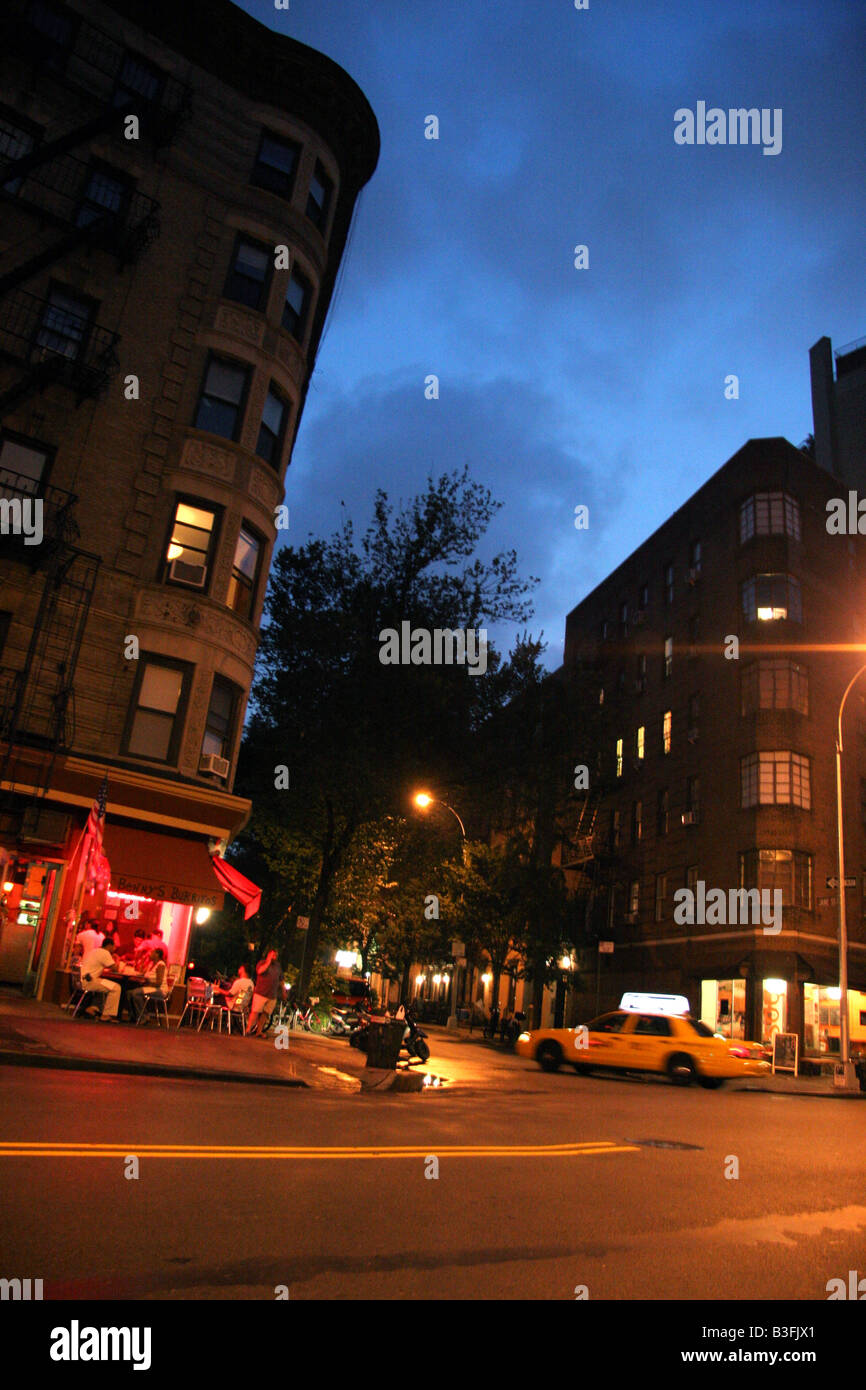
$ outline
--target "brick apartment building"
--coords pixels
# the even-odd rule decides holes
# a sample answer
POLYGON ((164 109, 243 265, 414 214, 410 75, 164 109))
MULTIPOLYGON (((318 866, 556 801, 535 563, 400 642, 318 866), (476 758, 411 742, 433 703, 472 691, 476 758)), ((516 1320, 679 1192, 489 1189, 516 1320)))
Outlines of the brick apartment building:
POLYGON ((176 975, 182 967, 193 913, 223 902, 208 850, 234 836, 251 809, 231 789, 285 476, 356 201, 378 160, 379 132, 367 100, 347 74, 323 55, 266 28, 225 0, 7 0, 0 18, 0 201, 0 502, 6 503, 0 555, 0 976, 44 997, 58 997, 75 918, 90 906, 131 933, 128 911, 163 929, 176 975), (104 850, 111 868, 110 886, 82 873, 82 835, 90 806, 107 775, 104 850), (11 524, 39 502, 43 508, 41 544, 11 524))
MULTIPOLYGON (((596 770, 596 792, 587 799, 592 833, 589 851, 571 865, 572 884, 602 889, 603 919, 594 934, 614 943, 601 962, 602 1006, 615 1004, 625 988, 684 993, 709 1025, 733 1037, 768 1038, 775 1031, 797 1032, 806 1053, 832 1052, 839 1044, 837 910, 825 881, 836 874, 835 730, 840 700, 865 653, 833 649, 866 642, 866 545, 860 536, 827 534, 827 499, 847 495, 847 483, 782 438, 751 440, 567 617, 564 673, 594 690, 604 710, 605 745, 583 759, 596 770), (674 920, 675 892, 703 889, 781 889, 782 929, 768 932, 752 913, 693 923, 674 920)), ((858 882, 847 897, 852 1038, 866 1040, 866 919, 866 702, 854 687, 844 719, 844 793, 847 870, 858 882)), ((842 428, 849 477, 866 481, 862 438, 842 428)), ((595 946, 581 954, 586 984, 574 1003, 575 1016, 586 1017, 597 960, 595 946)), ((820 428, 821 402, 816 393, 816 437, 827 464, 839 460, 820 428)), ((813 390, 833 402, 825 377, 817 385, 813 349, 813 390)))

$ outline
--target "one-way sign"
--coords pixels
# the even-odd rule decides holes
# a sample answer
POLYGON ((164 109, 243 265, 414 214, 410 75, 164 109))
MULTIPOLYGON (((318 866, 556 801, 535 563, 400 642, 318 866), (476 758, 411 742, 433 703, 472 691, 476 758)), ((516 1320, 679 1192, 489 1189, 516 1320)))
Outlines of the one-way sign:
MULTIPOLYGON (((826 877, 826 886, 831 889, 836 889, 839 885, 839 881, 838 877, 826 877)), ((857 882, 856 877, 846 877, 844 880, 844 886, 847 888, 856 886, 857 882)))

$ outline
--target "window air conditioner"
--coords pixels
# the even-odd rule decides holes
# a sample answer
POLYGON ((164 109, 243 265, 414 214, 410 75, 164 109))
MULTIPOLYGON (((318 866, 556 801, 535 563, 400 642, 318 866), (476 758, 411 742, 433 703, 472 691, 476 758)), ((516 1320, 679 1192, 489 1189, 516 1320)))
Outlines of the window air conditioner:
POLYGON ((207 566, 190 564, 177 558, 170 562, 169 573, 171 580, 194 587, 203 588, 207 578, 207 566))
POLYGON ((211 754, 201 755, 199 771, 213 774, 224 779, 228 776, 230 764, 228 760, 222 757, 211 754))

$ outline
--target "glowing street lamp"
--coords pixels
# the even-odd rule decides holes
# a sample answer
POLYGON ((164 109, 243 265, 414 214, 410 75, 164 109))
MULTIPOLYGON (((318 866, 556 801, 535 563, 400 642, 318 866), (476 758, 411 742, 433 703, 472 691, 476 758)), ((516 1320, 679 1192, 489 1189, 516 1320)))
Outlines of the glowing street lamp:
MULTIPOLYGON (((434 805, 438 805, 449 811, 455 818, 459 826, 462 839, 462 854, 464 866, 467 862, 467 844, 465 827, 461 818, 454 808, 423 790, 419 790, 412 797, 413 804, 420 810, 425 811, 434 805)), ((455 965, 453 985, 451 992, 451 1013, 447 1021, 447 1028, 452 1029, 457 1029, 457 1002, 460 966, 455 965)))

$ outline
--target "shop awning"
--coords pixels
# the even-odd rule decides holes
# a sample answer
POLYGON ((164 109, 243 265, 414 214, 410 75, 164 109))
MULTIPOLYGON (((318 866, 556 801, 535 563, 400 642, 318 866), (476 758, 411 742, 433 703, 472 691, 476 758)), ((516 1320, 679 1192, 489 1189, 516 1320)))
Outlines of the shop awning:
POLYGON ((164 834, 138 827, 122 826, 109 823, 105 825, 103 847, 111 866, 111 891, 217 910, 223 906, 224 896, 215 875, 206 842, 164 834))

